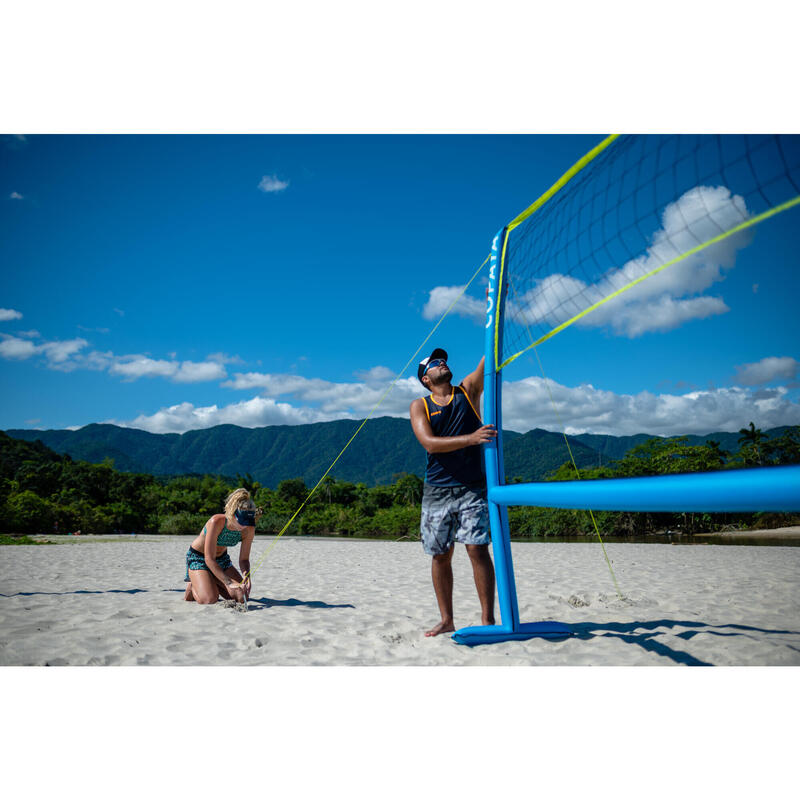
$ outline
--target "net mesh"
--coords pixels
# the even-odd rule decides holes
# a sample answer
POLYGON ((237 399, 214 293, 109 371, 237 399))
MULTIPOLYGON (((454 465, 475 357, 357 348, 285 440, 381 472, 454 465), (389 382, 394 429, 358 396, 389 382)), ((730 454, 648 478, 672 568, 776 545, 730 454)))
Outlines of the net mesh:
POLYGON ((507 290, 503 328, 495 358, 499 369, 570 324, 591 327, 609 326, 621 334, 634 335, 658 328, 660 320, 709 316, 715 312, 716 298, 701 294, 734 265, 736 253, 753 238, 755 223, 800 203, 800 137, 775 135, 630 135, 616 137, 542 204, 540 200, 508 226, 503 265, 507 290))

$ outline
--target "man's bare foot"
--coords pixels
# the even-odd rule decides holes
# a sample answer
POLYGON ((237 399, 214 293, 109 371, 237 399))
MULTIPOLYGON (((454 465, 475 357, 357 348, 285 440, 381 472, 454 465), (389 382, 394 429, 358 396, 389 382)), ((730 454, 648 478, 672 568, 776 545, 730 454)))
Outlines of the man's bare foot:
POLYGON ((492 617, 482 617, 482 623, 480 623, 484 626, 495 625, 495 621, 494 616, 490 616, 492 617))
POLYGON ((192 590, 192 586, 190 582, 187 586, 185 593, 184 600, 191 602, 195 600, 192 590))
POLYGON ((448 622, 443 621, 433 628, 425 633, 425 637, 433 637, 443 633, 452 632, 456 630, 452 621, 448 622))

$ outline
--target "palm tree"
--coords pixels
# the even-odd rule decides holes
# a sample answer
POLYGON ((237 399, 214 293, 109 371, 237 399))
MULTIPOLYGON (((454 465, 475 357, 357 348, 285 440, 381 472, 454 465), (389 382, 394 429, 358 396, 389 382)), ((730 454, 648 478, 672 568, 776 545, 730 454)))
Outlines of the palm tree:
POLYGON ((322 488, 327 498, 328 505, 331 505, 332 489, 335 483, 335 478, 329 475, 326 475, 322 482, 322 488))
MULTIPOLYGON (((757 463, 763 465, 760 445, 766 438, 760 429, 756 429, 753 422, 751 420, 749 429, 747 428, 740 429, 739 433, 741 434, 738 441, 742 449, 751 448, 755 454, 757 463)), ((745 461, 748 459, 745 456, 745 461)))

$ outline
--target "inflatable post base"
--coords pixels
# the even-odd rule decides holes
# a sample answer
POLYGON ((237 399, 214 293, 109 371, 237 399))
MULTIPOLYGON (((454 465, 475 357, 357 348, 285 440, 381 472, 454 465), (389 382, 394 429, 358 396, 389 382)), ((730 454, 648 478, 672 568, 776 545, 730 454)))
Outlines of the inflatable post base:
POLYGON ((499 625, 466 627, 458 630, 451 637, 456 643, 471 646, 509 641, 524 640, 537 637, 555 639, 569 638, 573 632, 571 628, 565 624, 552 621, 541 621, 543 622, 524 623, 512 630, 499 625))

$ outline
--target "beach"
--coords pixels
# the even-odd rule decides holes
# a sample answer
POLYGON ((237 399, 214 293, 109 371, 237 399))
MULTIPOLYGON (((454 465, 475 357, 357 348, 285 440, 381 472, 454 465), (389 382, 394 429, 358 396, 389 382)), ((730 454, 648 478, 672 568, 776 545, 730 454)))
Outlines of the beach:
MULTIPOLYGON (((757 666, 800 665, 800 547, 706 546, 613 543, 605 546, 620 588, 618 595, 599 543, 512 543, 521 621, 556 620, 572 626, 575 635, 560 641, 537 639, 468 648, 444 636, 426 638, 423 633, 439 620, 430 578, 430 561, 418 542, 281 537, 255 572, 248 612, 220 603, 208 607, 184 601, 184 556, 192 537, 173 536, 87 537, 64 537, 60 544, 4 546, 0 551, 0 665, 296 666, 660 666, 683 665, 757 666)), ((453 561, 456 626, 480 624, 479 606, 466 553, 459 544, 453 561)), ((253 566, 275 538, 258 536, 253 551, 253 566)), ((239 550, 231 548, 231 557, 236 565, 239 550)))

